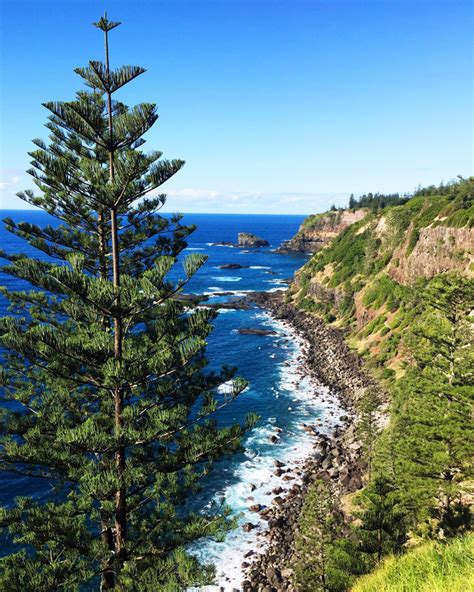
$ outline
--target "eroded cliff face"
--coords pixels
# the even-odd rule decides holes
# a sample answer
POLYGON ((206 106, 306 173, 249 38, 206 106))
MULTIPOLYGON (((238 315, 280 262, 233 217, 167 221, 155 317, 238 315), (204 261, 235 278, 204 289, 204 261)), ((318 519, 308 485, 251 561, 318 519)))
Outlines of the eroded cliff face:
POLYGON ((474 179, 456 185, 451 194, 418 196, 400 206, 388 207, 377 213, 360 210, 353 212, 336 212, 337 216, 328 219, 326 214, 307 220, 290 244, 299 241, 304 245, 309 239, 318 241, 319 249, 308 262, 296 275, 287 297, 302 310, 312 312, 330 324, 343 328, 350 346, 398 374, 411 362, 403 339, 404 329, 416 321, 411 303, 428 284, 444 274, 454 274, 469 281, 474 280, 474 179))
POLYGON ((405 240, 394 252, 388 267, 388 274, 400 284, 409 285, 419 278, 429 279, 440 273, 451 271, 457 271, 468 277, 473 277, 474 249, 474 228, 452 228, 440 226, 430 227, 419 229, 419 234, 413 249, 409 253, 409 239, 405 240))
POLYGON ((300 227, 296 235, 288 241, 285 241, 278 250, 278 252, 289 253, 293 252, 304 253, 315 253, 347 227, 364 218, 367 213, 366 208, 353 211, 347 210, 332 211, 308 217, 300 227))

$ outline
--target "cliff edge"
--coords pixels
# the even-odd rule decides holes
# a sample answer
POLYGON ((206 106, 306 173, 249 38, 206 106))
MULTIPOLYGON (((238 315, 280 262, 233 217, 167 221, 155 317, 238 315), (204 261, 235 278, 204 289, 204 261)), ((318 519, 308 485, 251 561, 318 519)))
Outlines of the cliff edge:
POLYGON ((308 216, 300 227, 296 235, 291 239, 282 243, 282 245, 276 250, 281 253, 315 253, 346 228, 364 218, 368 210, 364 208, 353 211, 349 210, 336 210, 308 216))

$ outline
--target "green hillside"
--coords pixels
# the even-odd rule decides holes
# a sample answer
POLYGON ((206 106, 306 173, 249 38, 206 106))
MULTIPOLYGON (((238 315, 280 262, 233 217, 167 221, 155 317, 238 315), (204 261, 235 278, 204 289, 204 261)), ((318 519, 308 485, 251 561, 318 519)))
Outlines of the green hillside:
MULTIPOLYGON (((402 205, 385 208, 377 213, 369 213, 361 220, 345 229, 303 267, 288 297, 297 303, 299 308, 321 315, 327 321, 350 330, 350 342, 361 354, 369 356, 371 364, 387 369, 399 369, 400 337, 419 311, 413 305, 414 297, 424 291, 441 270, 450 271, 461 277, 473 277, 474 178, 445 187, 420 190, 412 199, 402 205)), ((311 216, 308 223, 313 224, 311 216)))
MULTIPOLYGON (((472 315, 474 304, 474 177, 447 186, 424 188, 404 203, 369 212, 364 218, 346 228, 309 260, 299 273, 286 298, 299 308, 321 317, 329 324, 341 328, 348 344, 362 356, 380 385, 378 392, 362 392, 359 397, 357 429, 362 442, 366 471, 365 488, 352 499, 340 501, 347 519, 335 529, 334 522, 320 526, 319 533, 329 528, 326 547, 325 574, 309 578, 302 570, 298 577, 301 590, 347 590, 357 577, 378 568, 377 572, 354 589, 358 591, 466 590, 466 570, 454 568, 456 550, 472 542, 472 537, 442 548, 432 542, 461 537, 470 530, 474 487, 472 452, 474 448, 474 357, 472 315), (449 571, 452 565, 464 587, 447 587, 446 580, 436 575, 441 568, 449 571), (403 578, 435 578, 437 588, 418 587, 415 579, 392 585, 403 569, 403 578), (424 542, 431 545, 378 567, 384 557, 403 554, 414 543, 424 542), (412 563, 418 565, 415 573, 411 568, 412 563)), ((320 483, 318 493, 310 495, 301 517, 301 528, 322 502, 320 483)), ((301 547, 305 549, 301 556, 311 554, 311 538, 306 537, 301 547)))

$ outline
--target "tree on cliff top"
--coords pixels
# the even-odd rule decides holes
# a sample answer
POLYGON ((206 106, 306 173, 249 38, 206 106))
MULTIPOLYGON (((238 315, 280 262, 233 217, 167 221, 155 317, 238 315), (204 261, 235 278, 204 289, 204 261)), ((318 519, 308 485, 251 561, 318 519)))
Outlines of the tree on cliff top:
POLYGON ((29 191, 18 195, 25 201, 44 210, 60 222, 44 227, 5 219, 7 229, 39 250, 38 258, 0 252, 6 262, 1 271, 30 285, 30 291, 2 291, 11 304, 11 315, 0 320, 0 340, 5 353, 1 377, 3 406, 0 417, 0 470, 46 484, 44 497, 18 497, 11 507, 0 509, 0 527, 11 552, 0 560, 0 588, 12 591, 77 590, 87 586, 125 590, 176 590, 208 580, 212 570, 185 553, 185 546, 200 537, 220 535, 229 523, 220 508, 192 512, 188 503, 215 459, 235 450, 243 433, 256 419, 250 415, 245 425, 218 429, 212 415, 232 401, 246 385, 228 368, 217 374, 203 371, 206 364, 204 350, 214 314, 209 310, 185 309, 174 297, 206 260, 197 254, 184 259, 182 279, 170 282, 169 275, 193 228, 181 225, 179 215, 168 219, 157 214, 166 196, 145 197, 178 172, 184 162, 161 160, 161 152, 143 153, 144 135, 158 118, 154 104, 143 103, 131 108, 114 99, 115 93, 145 71, 139 66, 124 66, 112 71, 109 67, 108 33, 120 24, 103 17, 95 24, 105 35, 105 62, 91 61, 87 67, 75 70, 91 89, 78 92, 74 101, 47 103, 49 143, 36 139, 30 172, 42 196, 29 191), (220 396, 216 387, 231 379, 233 388, 220 396))

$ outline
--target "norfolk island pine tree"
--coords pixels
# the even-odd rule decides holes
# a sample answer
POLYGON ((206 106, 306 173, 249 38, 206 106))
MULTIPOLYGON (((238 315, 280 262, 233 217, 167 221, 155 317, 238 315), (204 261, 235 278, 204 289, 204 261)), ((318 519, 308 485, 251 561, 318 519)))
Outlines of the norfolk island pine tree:
POLYGON ((52 484, 47 501, 21 497, 0 510, 0 528, 12 551, 0 559, 0 589, 19 591, 99 589, 176 591, 212 579, 212 567, 203 565, 185 551, 188 544, 204 536, 220 536, 232 523, 223 507, 192 512, 188 504, 215 460, 238 449, 243 432, 254 424, 257 418, 250 413, 244 424, 218 428, 213 414, 238 396, 247 385, 228 367, 217 373, 206 372, 205 346, 214 312, 184 305, 175 297, 206 260, 196 253, 183 260, 182 279, 173 282, 167 278, 194 227, 181 225, 181 216, 163 217, 158 214, 166 195, 148 197, 183 166, 183 160, 161 160, 161 152, 143 153, 144 135, 157 120, 156 105, 145 103, 129 108, 115 99, 115 93, 145 71, 142 67, 124 66, 114 70, 109 69, 109 32, 120 24, 104 17, 93 24, 105 34, 105 63, 94 61, 76 70, 90 89, 78 92, 74 101, 47 103, 49 143, 36 139, 30 172, 42 196, 26 191, 18 196, 58 219, 59 225, 40 226, 5 219, 6 228, 39 251, 38 259, 0 251, 4 264, 1 271, 30 284, 30 291, 1 291, 10 303, 10 315, 0 319, 0 342, 2 349, 0 471, 52 484), (221 395, 217 387, 230 380, 232 387, 221 395))

